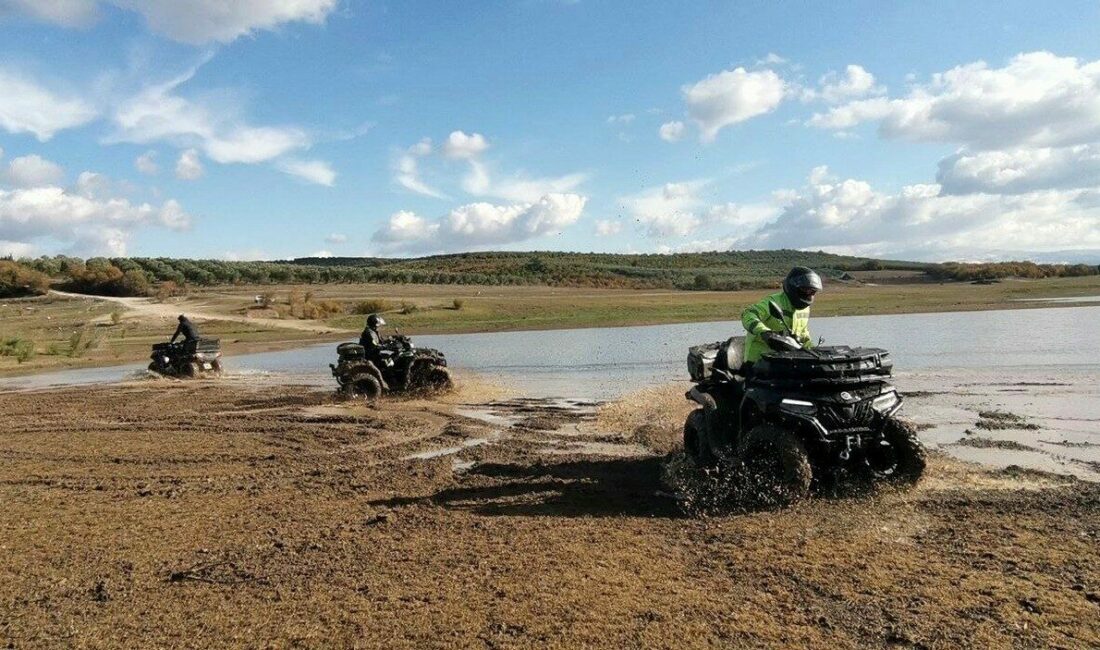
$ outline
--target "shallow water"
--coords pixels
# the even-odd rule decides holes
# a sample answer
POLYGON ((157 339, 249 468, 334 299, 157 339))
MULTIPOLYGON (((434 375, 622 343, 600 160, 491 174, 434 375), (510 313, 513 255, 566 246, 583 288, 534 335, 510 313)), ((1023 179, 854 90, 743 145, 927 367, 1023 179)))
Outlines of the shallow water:
MULTIPOLYGON (((417 345, 443 349, 453 369, 480 374, 531 397, 564 397, 605 401, 651 385, 687 380, 686 351, 689 346, 742 334, 740 322, 718 322, 629 327, 426 336, 414 337, 417 345)), ((814 318, 810 327, 814 336, 823 336, 827 343, 873 346, 890 349, 897 371, 914 371, 941 368, 1007 368, 1016 367, 1088 370, 1100 371, 1100 306, 1066 308, 814 318)), ((335 361, 335 344, 326 344, 292 350, 226 357, 225 364, 229 374, 270 373, 286 381, 323 386, 333 383, 328 364, 335 361)), ((0 380, 0 389, 20 389, 121 381, 144 375, 144 363, 125 366, 64 371, 0 380)))

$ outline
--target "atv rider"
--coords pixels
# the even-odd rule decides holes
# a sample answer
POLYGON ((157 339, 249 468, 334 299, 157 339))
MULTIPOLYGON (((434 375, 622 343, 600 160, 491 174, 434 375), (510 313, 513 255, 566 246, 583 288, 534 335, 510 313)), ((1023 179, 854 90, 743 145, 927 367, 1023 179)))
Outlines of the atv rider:
POLYGON ((176 338, 182 336, 184 342, 192 342, 198 340, 199 336, 198 331, 194 324, 184 315, 180 314, 177 319, 179 323, 169 342, 171 344, 175 343, 176 338))
POLYGON ((745 363, 740 374, 745 375, 754 363, 772 348, 773 341, 784 334, 784 324, 770 314, 769 303, 774 301, 782 310, 791 332, 801 345, 808 349, 813 347, 808 327, 809 312, 815 296, 823 287, 820 277, 812 269, 796 265, 783 280, 783 291, 769 295, 742 312, 742 323, 747 331, 744 354, 745 363))
POLYGON ((384 390, 389 388, 382 375, 381 369, 387 366, 387 361, 382 352, 382 339, 378 331, 380 327, 386 324, 385 320, 377 314, 370 314, 367 319, 365 327, 360 336, 359 343, 364 348, 366 360, 373 369, 376 378, 384 390))

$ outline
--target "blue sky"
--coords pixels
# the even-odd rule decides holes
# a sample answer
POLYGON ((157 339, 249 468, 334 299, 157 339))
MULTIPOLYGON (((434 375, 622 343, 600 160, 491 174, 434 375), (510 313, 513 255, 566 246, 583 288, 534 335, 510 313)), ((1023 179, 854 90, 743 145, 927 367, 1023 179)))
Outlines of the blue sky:
POLYGON ((791 247, 932 260, 1019 257, 1060 260, 1095 255, 1100 243, 1100 3, 964 3, 833 3, 827 8, 798 3, 509 0, 494 2, 357 2, 350 0, 241 0, 227 13, 208 0, 0 0, 0 254, 127 254, 249 259, 311 255, 399 255, 486 249, 639 252, 791 247))

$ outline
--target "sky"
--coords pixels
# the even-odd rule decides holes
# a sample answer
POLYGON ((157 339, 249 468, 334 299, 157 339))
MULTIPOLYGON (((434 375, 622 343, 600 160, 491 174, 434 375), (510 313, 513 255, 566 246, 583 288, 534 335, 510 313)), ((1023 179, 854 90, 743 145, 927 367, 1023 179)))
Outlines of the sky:
POLYGON ((0 255, 157 256, 234 259, 279 259, 303 256, 402 256, 479 250, 552 250, 649 253, 714 250, 793 248, 926 261, 1026 258, 1041 261, 1100 260, 1100 2, 1025 2, 823 3, 536 0, 454 1, 280 0, 0 0, 0 255))

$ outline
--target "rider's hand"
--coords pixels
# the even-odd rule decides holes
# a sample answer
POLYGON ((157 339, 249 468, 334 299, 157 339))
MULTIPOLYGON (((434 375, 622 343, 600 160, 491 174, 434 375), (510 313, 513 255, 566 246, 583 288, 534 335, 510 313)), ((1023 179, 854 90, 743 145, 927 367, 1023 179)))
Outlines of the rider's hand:
POLYGON ((776 344, 783 336, 773 331, 768 330, 761 333, 761 337, 762 339, 768 347, 774 350, 779 350, 784 349, 776 344))

